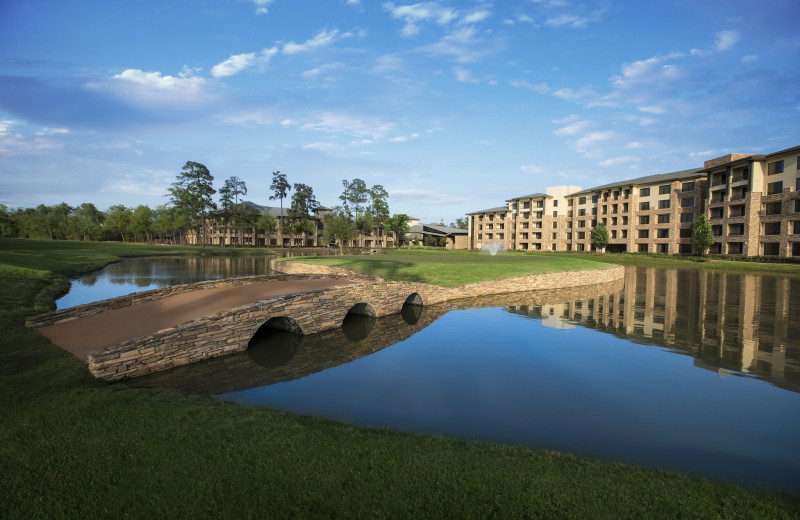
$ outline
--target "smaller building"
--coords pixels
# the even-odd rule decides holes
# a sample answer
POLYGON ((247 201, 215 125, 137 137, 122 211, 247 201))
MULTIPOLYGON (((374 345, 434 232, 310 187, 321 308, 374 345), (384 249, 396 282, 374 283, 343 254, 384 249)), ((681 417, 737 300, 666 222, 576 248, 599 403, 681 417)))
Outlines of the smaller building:
POLYGON ((406 235, 409 240, 418 240, 421 244, 428 245, 435 245, 449 249, 468 249, 468 229, 455 228, 438 224, 415 224, 409 226, 409 233, 406 235))

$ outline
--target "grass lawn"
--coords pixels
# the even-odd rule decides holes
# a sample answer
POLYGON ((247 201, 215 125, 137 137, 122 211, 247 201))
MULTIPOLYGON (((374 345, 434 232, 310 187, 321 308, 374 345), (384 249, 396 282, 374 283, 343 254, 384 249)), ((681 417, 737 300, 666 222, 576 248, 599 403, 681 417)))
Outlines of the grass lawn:
POLYGON ((387 280, 398 281, 424 282, 444 287, 452 287, 474 282, 550 272, 572 271, 598 269, 613 266, 608 263, 601 263, 597 260, 565 256, 534 256, 515 254, 490 255, 440 252, 413 251, 374 255, 356 255, 288 258, 284 260, 344 267, 377 275, 387 280))
POLYGON ((122 255, 152 254, 154 249, 138 246, 0 240, 0 499, 0 518, 327 518, 334 517, 487 518, 797 518, 800 514, 800 495, 747 490, 735 486, 669 473, 529 449, 356 427, 332 421, 157 390, 141 390, 94 380, 82 362, 23 326, 24 317, 52 305, 53 283, 76 270, 97 268, 122 255))
POLYGON ((734 271, 760 273, 771 273, 791 276, 795 275, 800 276, 800 263, 773 263, 729 260, 710 258, 705 262, 698 262, 660 257, 654 257, 646 255, 605 253, 607 254, 570 252, 569 253, 550 252, 546 253, 526 253, 535 257, 543 257, 554 256, 599 261, 622 265, 658 266, 692 269, 708 269, 720 271, 734 271))

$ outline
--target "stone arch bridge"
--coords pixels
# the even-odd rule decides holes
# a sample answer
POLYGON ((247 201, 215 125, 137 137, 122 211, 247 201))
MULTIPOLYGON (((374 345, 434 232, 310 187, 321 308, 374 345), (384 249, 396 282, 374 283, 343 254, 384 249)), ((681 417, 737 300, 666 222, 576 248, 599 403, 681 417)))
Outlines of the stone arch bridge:
POLYGON ((412 282, 387 282, 377 277, 354 272, 346 269, 278 261, 273 269, 281 275, 206 282, 147 292, 35 317, 26 324, 32 328, 39 328, 116 308, 135 305, 178 292, 197 291, 226 284, 243 285, 296 278, 339 278, 350 282, 345 285, 269 298, 200 318, 144 336, 132 338, 88 355, 89 369, 96 377, 110 381, 134 377, 236 352, 246 350, 251 339, 262 325, 304 334, 311 334, 340 327, 348 313, 380 317, 400 313, 405 305, 427 305, 476 296, 545 289, 556 289, 599 284, 622 279, 626 268, 621 266, 598 270, 541 274, 447 288, 412 282))

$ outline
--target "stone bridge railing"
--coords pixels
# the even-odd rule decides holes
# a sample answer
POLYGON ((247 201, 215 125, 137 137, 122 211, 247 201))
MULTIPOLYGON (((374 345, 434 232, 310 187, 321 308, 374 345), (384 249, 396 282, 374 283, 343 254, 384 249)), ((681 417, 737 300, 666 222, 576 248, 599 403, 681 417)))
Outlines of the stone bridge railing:
MULTIPOLYGON (((607 283, 623 278, 625 269, 621 266, 598 270, 550 273, 486 282, 480 282, 453 288, 444 288, 423 283, 405 282, 385 282, 376 277, 369 277, 335 268, 327 273, 313 265, 314 272, 303 277, 356 278, 364 280, 356 284, 272 298, 225 311, 146 336, 136 338, 89 355, 89 369, 96 377, 111 381, 134 377, 248 349, 250 340, 260 327, 265 326, 306 334, 310 334, 339 327, 348 313, 382 316, 399 313, 405 304, 425 305, 478 296, 547 289, 559 289, 607 283)), ((294 271, 307 268, 307 264, 274 262, 274 271, 294 271)))

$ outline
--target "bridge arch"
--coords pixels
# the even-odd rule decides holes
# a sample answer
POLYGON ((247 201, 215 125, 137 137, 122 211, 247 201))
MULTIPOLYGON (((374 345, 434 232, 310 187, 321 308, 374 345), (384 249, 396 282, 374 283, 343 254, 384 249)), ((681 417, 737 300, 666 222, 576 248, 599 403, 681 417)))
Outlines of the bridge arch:
POLYGON ((418 292, 414 292, 407 297, 403 305, 410 305, 421 306, 423 305, 423 301, 421 296, 418 292))
POLYGON ((375 310, 371 304, 366 302, 361 302, 355 304, 348 310, 347 315, 357 315, 375 317, 377 314, 375 310))
POLYGON ((256 333, 262 329, 275 329, 290 332, 297 334, 303 335, 304 333, 301 326, 295 319, 290 316, 274 316, 260 326, 256 333))

